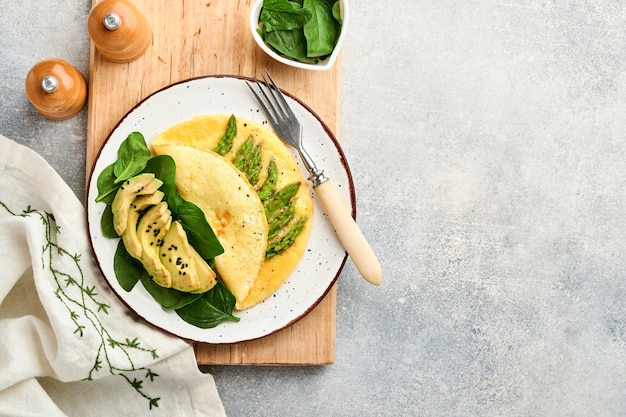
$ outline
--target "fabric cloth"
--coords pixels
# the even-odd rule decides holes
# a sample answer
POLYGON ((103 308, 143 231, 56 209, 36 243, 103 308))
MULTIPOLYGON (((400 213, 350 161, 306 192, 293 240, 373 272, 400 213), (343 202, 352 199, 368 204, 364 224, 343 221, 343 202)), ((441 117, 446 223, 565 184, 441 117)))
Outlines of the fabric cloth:
POLYGON ((84 207, 72 191, 53 169, 35 152, 0 135, 0 416, 211 416, 226 416, 212 376, 198 371, 192 346, 183 340, 164 333, 143 322, 124 306, 110 289, 96 263, 89 244, 84 207))

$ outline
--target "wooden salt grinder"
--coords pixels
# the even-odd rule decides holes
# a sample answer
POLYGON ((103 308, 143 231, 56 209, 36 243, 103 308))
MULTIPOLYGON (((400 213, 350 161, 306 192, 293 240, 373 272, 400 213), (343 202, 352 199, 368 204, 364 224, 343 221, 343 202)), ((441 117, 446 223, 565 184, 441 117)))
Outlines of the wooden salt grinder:
POLYGON ((88 17, 88 32, 97 49, 106 59, 118 63, 126 63, 136 60, 145 53, 152 41, 152 32, 148 20, 130 0, 104 0, 93 7, 88 17))
POLYGON ((67 62, 59 59, 47 59, 39 62, 33 66, 27 75, 25 85, 26 93, 29 100, 38 111, 47 118, 55 120, 63 120, 71 118, 81 110, 86 102, 87 92, 87 87, 85 79, 82 74, 67 62))

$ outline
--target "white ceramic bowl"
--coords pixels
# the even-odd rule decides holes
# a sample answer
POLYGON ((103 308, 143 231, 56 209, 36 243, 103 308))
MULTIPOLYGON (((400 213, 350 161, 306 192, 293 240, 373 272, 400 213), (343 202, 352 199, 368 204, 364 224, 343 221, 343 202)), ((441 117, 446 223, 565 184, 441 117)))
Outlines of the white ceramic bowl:
POLYGON ((339 54, 341 47, 346 35, 349 21, 349 15, 348 0, 340 0, 340 5, 342 24, 341 32, 334 49, 332 53, 328 58, 321 60, 316 64, 305 63, 296 61, 280 55, 270 48, 263 40, 257 31, 259 27, 259 17, 263 4, 263 0, 257 0, 254 4, 251 9, 249 22, 251 34, 257 44, 267 55, 280 62, 287 65, 308 70, 328 70, 333 66, 339 54))

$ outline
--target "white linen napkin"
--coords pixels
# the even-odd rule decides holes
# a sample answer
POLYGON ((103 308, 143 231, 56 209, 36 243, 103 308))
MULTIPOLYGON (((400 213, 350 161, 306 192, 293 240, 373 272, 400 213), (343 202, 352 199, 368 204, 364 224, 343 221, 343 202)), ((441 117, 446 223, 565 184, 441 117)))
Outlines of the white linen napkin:
POLYGON ((21 416, 226 416, 212 376, 198 371, 192 346, 183 340, 161 332, 139 319, 122 304, 108 286, 97 266, 89 244, 84 207, 60 176, 35 152, 0 135, 0 416, 21 416))

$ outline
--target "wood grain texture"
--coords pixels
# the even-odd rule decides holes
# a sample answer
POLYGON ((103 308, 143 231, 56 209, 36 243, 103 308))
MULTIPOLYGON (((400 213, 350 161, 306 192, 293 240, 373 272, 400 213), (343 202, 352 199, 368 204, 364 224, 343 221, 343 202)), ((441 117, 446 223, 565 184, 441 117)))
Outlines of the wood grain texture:
MULTIPOLYGON (((256 46, 249 32, 248 17, 253 0, 135 0, 134 2, 150 23, 153 35, 152 43, 144 55, 135 61, 122 64, 111 62, 102 57, 92 43, 90 57, 87 148, 86 163, 88 175, 102 145, 109 133, 120 119, 141 100, 162 88, 181 80, 208 75, 239 75, 253 77, 266 67, 281 88, 295 95, 315 111, 338 137, 339 133, 339 62, 329 71, 309 71, 288 67, 269 58, 256 46)), ((333 287, 327 296, 306 316, 286 329, 258 340, 228 345, 195 344, 196 356, 199 364, 279 364, 291 365, 328 364, 335 362, 336 288, 333 287)))

